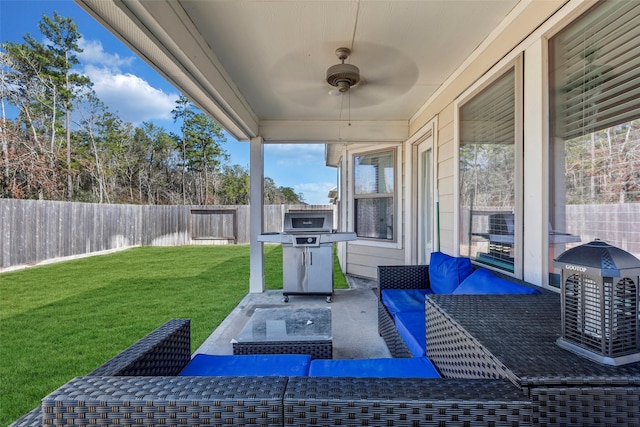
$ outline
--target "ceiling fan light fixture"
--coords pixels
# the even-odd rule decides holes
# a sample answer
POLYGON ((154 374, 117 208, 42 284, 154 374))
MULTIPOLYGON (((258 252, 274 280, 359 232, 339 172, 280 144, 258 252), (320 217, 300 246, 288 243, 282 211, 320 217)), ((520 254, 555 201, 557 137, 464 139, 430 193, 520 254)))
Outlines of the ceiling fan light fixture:
POLYGON ((344 60, 349 57, 350 51, 348 48, 340 48, 336 50, 336 54, 342 62, 328 68, 326 75, 326 82, 335 87, 342 93, 347 92, 349 89, 360 81, 360 73, 357 66, 350 64, 345 64, 344 60))

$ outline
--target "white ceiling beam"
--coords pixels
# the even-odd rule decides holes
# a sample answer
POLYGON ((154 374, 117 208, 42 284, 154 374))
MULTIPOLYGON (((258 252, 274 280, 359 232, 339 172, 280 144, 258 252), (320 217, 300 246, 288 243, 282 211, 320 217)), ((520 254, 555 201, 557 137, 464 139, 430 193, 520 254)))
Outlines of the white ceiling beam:
POLYGON ((305 142, 328 143, 384 143, 405 141, 408 137, 409 126, 407 121, 299 121, 261 120, 259 128, 259 133, 266 143, 294 143, 305 142))

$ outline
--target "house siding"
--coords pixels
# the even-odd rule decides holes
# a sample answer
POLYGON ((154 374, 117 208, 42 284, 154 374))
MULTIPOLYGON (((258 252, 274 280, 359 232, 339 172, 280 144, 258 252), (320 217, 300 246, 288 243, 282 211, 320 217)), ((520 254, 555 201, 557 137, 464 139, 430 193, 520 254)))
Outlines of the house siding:
POLYGON ((383 248, 361 245, 349 245, 347 269, 349 274, 357 276, 375 279, 377 278, 377 267, 380 265, 404 265, 404 251, 395 249, 383 248))
POLYGON ((455 193, 453 176, 454 168, 454 123, 453 104, 451 101, 438 115, 438 138, 435 142, 438 146, 438 156, 437 160, 440 218, 440 251, 451 254, 455 253, 456 249, 454 242, 455 229, 454 194, 455 193))
MULTIPOLYGON (((437 117, 437 130, 434 145, 437 156, 437 187, 439 194, 439 233, 440 251, 458 256, 458 237, 456 189, 457 182, 456 127, 456 100, 481 80, 495 75, 503 64, 519 55, 534 53, 541 57, 534 61, 525 62, 525 77, 533 65, 539 73, 546 50, 540 47, 552 33, 567 25, 594 4, 594 1, 559 0, 520 2, 512 13, 473 53, 411 120, 409 126, 411 139, 429 123, 437 117)), ((379 265, 402 264, 405 249, 413 246, 412 237, 404 234, 400 248, 391 249, 362 245, 349 245, 347 273, 375 278, 375 268, 379 265)), ((543 260, 547 256, 541 236, 533 236, 529 232, 523 274, 524 278, 538 284, 543 284, 546 266, 539 261, 532 264, 531 259, 543 260)), ((544 99, 546 95, 545 78, 525 81, 525 92, 529 97, 525 102, 525 111, 533 105, 546 110, 544 99), (532 97, 536 98, 531 105, 532 97)), ((544 153, 540 156, 540 138, 547 138, 544 132, 536 132, 535 142, 526 131, 528 123, 524 122, 526 154, 528 144, 536 144, 538 155, 525 157, 524 171, 541 170, 545 167, 544 153)), ((525 205, 527 224, 538 223, 537 229, 543 229, 546 207, 546 200, 536 200, 534 204, 530 201, 525 205)), ((410 151, 402 154, 403 163, 400 178, 403 185, 416 184, 408 182, 411 178, 406 173, 408 163, 412 162, 410 151)), ((525 176, 524 193, 535 190, 540 193, 540 180, 529 179, 525 176)), ((398 196, 402 203, 403 219, 406 205, 404 192, 398 196)), ((544 111, 535 117, 545 117, 544 111)))

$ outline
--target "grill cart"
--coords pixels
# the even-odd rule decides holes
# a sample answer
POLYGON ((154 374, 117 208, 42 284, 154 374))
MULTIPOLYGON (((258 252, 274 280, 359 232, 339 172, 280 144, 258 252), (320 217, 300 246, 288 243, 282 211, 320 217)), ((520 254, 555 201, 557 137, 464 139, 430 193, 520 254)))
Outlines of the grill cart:
POLYGON ((283 231, 279 233, 265 233, 258 236, 258 241, 281 243, 283 247, 283 293, 284 301, 288 302, 290 295, 315 295, 326 296, 327 302, 331 302, 333 291, 333 242, 356 240, 356 234, 352 232, 336 232, 333 228, 333 214, 329 211, 306 211, 304 212, 289 212, 284 214, 283 231))

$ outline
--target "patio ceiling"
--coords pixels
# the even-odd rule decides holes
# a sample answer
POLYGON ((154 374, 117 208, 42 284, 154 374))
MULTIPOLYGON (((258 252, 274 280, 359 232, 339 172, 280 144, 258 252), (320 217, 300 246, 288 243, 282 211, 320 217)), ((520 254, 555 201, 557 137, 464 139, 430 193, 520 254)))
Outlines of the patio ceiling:
POLYGON ((410 120, 445 81, 518 4, 518 0, 320 0, 314 1, 176 0, 76 0, 78 4, 95 17, 215 119, 239 141, 261 136, 267 142, 323 142, 401 141, 407 137, 410 120), (352 54, 346 62, 358 66, 363 80, 345 96, 330 96, 325 77, 327 68, 339 62, 334 50, 343 46, 352 49, 352 54))

